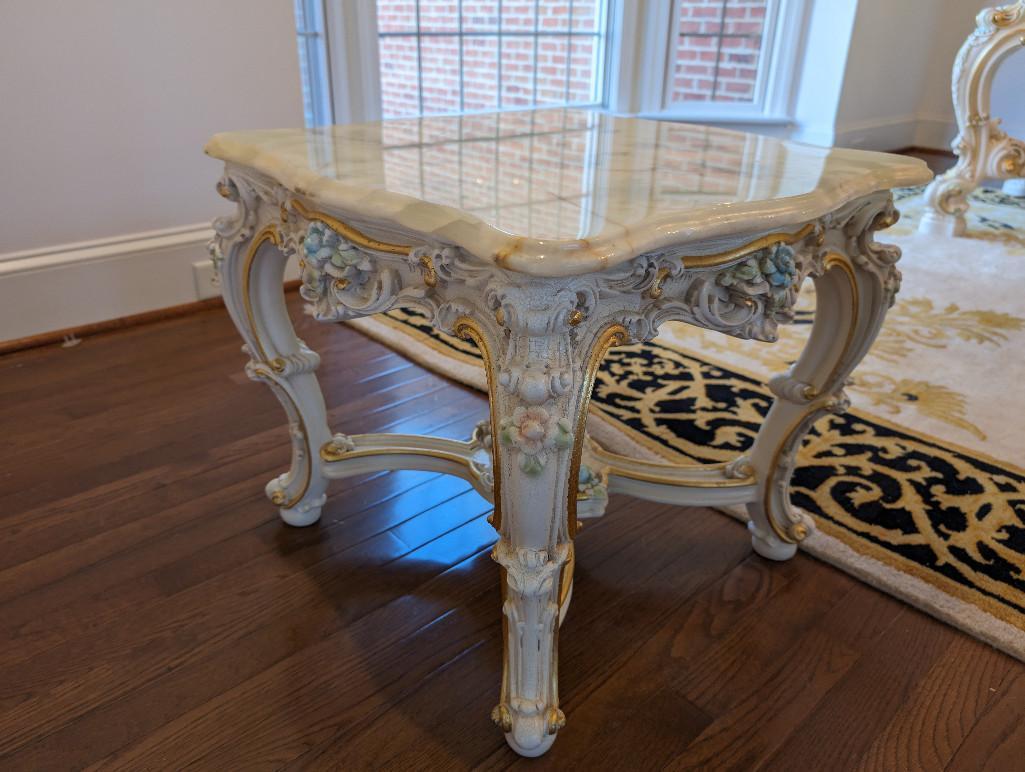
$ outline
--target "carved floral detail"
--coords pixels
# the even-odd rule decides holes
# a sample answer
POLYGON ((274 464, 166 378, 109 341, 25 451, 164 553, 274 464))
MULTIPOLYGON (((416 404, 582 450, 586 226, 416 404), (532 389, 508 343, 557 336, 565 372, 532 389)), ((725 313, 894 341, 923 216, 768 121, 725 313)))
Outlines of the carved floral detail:
POLYGON ((515 448, 520 452, 520 467, 524 473, 532 476, 541 473, 551 451, 569 448, 572 440, 569 420, 551 415, 545 408, 538 406, 523 407, 519 405, 510 417, 502 420, 499 435, 502 443, 515 448))
POLYGON ((351 283, 361 283, 373 267, 370 256, 345 240, 326 224, 316 221, 309 223, 302 245, 302 249, 306 264, 306 270, 314 274, 324 273, 347 286, 351 283))
POLYGON ((797 281, 798 275, 794 250, 786 244, 778 244, 753 254, 742 262, 720 271, 715 279, 718 285, 746 295, 769 295, 767 308, 774 312, 793 304, 794 296, 792 289, 797 281))
POLYGON ((604 476, 591 468, 585 464, 581 464, 578 475, 577 488, 577 492, 578 498, 599 498, 603 499, 607 498, 607 481, 604 476))
POLYGON ((341 320, 385 311, 392 307, 402 290, 402 282, 399 270, 382 259, 377 253, 352 243, 323 221, 310 219, 298 234, 291 228, 287 228, 284 249, 297 249, 301 258, 301 296, 311 303, 312 315, 321 320, 341 320))

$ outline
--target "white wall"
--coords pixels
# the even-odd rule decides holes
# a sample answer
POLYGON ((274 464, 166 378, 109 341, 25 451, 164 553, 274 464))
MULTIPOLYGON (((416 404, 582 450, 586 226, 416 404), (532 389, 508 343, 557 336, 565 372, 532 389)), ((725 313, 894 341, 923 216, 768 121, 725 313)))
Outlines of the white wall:
POLYGON ((991 107, 991 114, 1002 119, 1004 128, 1017 138, 1025 139, 1025 45, 1003 62, 994 79, 991 107))
MULTIPOLYGON (((938 0, 859 0, 837 116, 835 144, 894 149, 914 144, 919 99, 930 68, 929 41, 933 40, 942 21, 935 11, 938 0)), ((949 80, 950 65, 941 65, 939 69, 945 69, 949 80)))
POLYGON ((833 145, 836 123, 853 32, 859 9, 859 0, 811 0, 807 4, 808 19, 803 54, 796 70, 797 81, 794 102, 794 127, 791 133, 793 139, 825 146, 833 145))
POLYGON ((221 130, 302 125, 302 107, 292 5, 288 0, 5 0, 0 18, 0 196, 0 340, 119 316, 196 299, 189 262, 204 259, 205 225, 226 207, 213 191, 220 165, 201 153, 209 135, 221 130), (98 239, 89 249, 67 249, 67 243, 98 239), (98 302, 83 307, 81 299, 94 293, 98 302), (136 242, 147 255, 133 257, 131 248, 136 242), (146 276, 135 274, 145 264, 146 276))
MULTIPOLYGON (((956 131, 950 92, 951 69, 958 50, 975 26, 975 16, 981 8, 993 6, 995 0, 858 0, 858 10, 836 122, 835 145, 880 149, 897 149, 911 145, 947 148, 956 131)), ((993 115, 1005 116, 1005 125, 1018 136, 1025 136, 1025 86, 1025 55, 1015 54, 1003 64, 993 87, 993 115)))

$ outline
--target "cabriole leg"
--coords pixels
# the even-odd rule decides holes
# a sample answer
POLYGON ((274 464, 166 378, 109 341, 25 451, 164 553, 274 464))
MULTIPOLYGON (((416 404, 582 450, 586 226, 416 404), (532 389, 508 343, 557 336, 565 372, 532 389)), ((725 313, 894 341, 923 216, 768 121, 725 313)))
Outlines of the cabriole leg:
MULTIPOLYGON (((618 326, 530 335, 528 330, 503 330, 495 325, 462 319, 455 326, 456 333, 476 341, 488 365, 493 427, 496 511, 492 522, 500 534, 492 555, 501 568, 504 624, 504 668, 500 701, 491 715, 513 749, 523 756, 539 756, 548 750, 566 719, 559 707, 557 675, 557 642, 561 608, 567 607, 572 580, 573 538, 576 528, 576 503, 585 416, 595 369, 608 346, 625 338, 625 330, 618 326)), ((498 318, 511 318, 517 312, 511 308, 498 318)))
POLYGON ((850 405, 843 389, 851 373, 870 348, 899 287, 900 274, 895 265, 900 255, 898 248, 874 244, 871 232, 895 223, 897 215, 887 197, 882 204, 870 202, 851 213, 843 228, 831 233, 817 255, 817 265, 813 273, 816 289, 816 308, 813 329, 803 353, 787 373, 773 378, 768 385, 776 397, 747 460, 759 481, 757 499, 747 506, 754 549, 765 558, 782 561, 795 555, 797 543, 806 538, 814 525, 809 516, 794 509, 790 503, 789 486, 801 441, 814 421, 826 413, 843 413, 850 405))
MULTIPOLYGON (((292 449, 291 469, 267 483, 266 492, 271 501, 279 506, 282 519, 292 526, 306 526, 318 521, 326 497, 327 479, 323 476, 319 448, 330 439, 323 397, 315 373, 320 357, 297 338, 288 315, 283 292, 283 276, 286 258, 279 248, 280 236, 275 226, 267 225, 252 236, 244 224, 242 229, 231 231, 215 240, 214 252, 219 261, 223 296, 232 318, 245 341, 244 351, 251 357, 245 371, 251 379, 267 383, 283 405, 288 417, 292 449)), ((238 200, 238 192, 231 183, 221 183, 227 190, 226 197, 238 200)), ((232 223, 214 223, 227 232, 232 223)))

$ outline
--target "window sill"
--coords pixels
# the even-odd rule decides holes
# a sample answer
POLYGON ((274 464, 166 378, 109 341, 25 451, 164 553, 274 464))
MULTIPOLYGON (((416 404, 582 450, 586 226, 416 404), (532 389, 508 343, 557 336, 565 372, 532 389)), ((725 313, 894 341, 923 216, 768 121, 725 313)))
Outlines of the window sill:
POLYGON ((754 125, 777 126, 791 126, 794 122, 792 118, 785 116, 758 114, 741 114, 728 112, 720 113, 705 112, 699 113, 690 113, 678 111, 665 111, 661 112, 644 112, 636 114, 635 117, 644 119, 718 125, 754 125))

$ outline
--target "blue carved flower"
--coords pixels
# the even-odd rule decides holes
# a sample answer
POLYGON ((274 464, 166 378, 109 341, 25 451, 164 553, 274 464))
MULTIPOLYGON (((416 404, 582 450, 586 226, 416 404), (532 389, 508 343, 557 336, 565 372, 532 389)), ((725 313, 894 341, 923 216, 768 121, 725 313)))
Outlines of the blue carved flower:
POLYGON ((762 279, 762 273, 760 269, 759 262, 756 258, 752 257, 719 273, 717 279, 719 284, 725 287, 729 287, 738 284, 743 284, 757 282, 762 279))
POLYGON ((797 275, 793 249, 788 246, 781 244, 771 251, 767 251, 759 267, 766 280, 772 287, 785 289, 793 285, 797 275))
POLYGON ((340 278, 352 272, 352 269, 364 271, 371 269, 371 264, 368 256, 346 241, 336 232, 323 223, 315 221, 310 223, 303 241, 303 252, 308 262, 329 274, 340 278))

